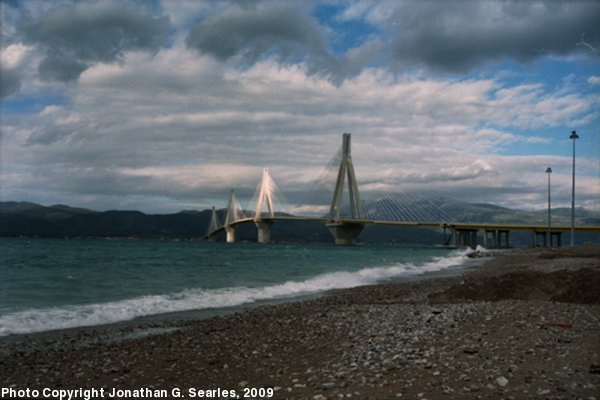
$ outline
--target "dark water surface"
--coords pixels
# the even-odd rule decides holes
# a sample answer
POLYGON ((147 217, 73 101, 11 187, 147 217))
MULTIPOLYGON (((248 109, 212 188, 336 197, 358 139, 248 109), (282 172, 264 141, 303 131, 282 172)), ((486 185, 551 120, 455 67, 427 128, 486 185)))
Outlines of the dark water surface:
POLYGON ((317 293, 332 289, 351 287, 442 270, 465 262, 464 253, 437 248, 373 245, 343 247, 320 244, 279 244, 187 242, 146 240, 89 240, 17 239, 1 238, 0 243, 0 336, 16 333, 25 333, 130 320, 137 317, 180 311, 224 308, 268 300, 274 300, 317 293))

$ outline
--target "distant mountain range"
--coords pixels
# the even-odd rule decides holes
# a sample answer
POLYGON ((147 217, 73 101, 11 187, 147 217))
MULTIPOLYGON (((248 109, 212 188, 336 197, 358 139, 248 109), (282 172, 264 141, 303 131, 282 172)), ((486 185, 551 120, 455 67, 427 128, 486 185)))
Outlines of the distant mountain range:
MULTIPOLYGON (((51 238, 110 237, 159 238, 175 238, 198 239, 204 236, 211 216, 211 210, 197 211, 183 211, 172 214, 147 214, 137 211, 114 210, 101 212, 82 208, 76 208, 63 205, 43 206, 38 204, 25 202, 0 202, 0 236, 9 237, 17 237, 22 236, 51 238)), ((510 209, 489 204, 469 204, 447 199, 437 199, 432 202, 447 214, 453 216, 455 221, 463 222, 528 223, 546 224, 547 219, 546 211, 529 212, 510 209)), ((358 239, 362 242, 396 242, 420 244, 441 244, 444 240, 440 231, 420 228, 404 228, 380 226, 366 226, 358 239)), ((318 222, 278 221, 272 226, 272 239, 276 241, 305 241, 332 242, 332 237, 324 225, 318 222)), ((577 224, 600 225, 600 213, 577 208, 577 224)), ((554 225, 570 225, 570 209, 560 208, 552 210, 554 225)), ((256 241, 256 229, 251 223, 239 227, 237 233, 238 240, 256 241)), ((525 242, 529 240, 528 235, 516 235, 514 240, 525 242)), ((225 211, 220 209, 219 216, 223 221, 225 211)))
MULTIPOLYGON (((432 203, 448 214, 454 217, 456 221, 465 222, 477 222, 507 224, 546 224, 548 220, 547 209, 532 211, 526 211, 507 208, 491 204, 464 203, 451 199, 433 199, 432 203)), ((575 221, 576 225, 600 225, 600 212, 581 208, 575 208, 575 221)), ((571 220, 571 208, 553 208, 551 211, 552 225, 561 225, 570 226, 571 220)))

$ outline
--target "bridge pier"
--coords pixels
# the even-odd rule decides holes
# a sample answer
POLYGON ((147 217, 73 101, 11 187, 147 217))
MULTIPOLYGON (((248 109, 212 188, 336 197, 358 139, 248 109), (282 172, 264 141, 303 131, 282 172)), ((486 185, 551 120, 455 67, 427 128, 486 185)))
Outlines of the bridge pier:
POLYGON ((487 229, 487 228, 483 230, 483 246, 486 248, 506 248, 510 247, 510 235, 509 230, 487 229))
POLYGON ((541 246, 543 247, 547 247, 547 231, 539 232, 541 231, 532 230, 532 247, 537 247, 538 245, 538 238, 542 237, 541 238, 541 246))
POLYGON ((226 235, 226 242, 229 243, 235 243, 236 239, 235 233, 236 227, 231 226, 227 226, 225 227, 226 235))
POLYGON ((265 244, 269 243, 271 239, 271 228, 274 221, 256 220, 254 221, 258 231, 257 242, 265 244))
POLYGON ((509 248, 510 246, 510 231, 508 230, 497 230, 498 240, 498 246, 496 247, 505 248, 509 248), (504 236, 504 242, 503 244, 502 236, 504 236))
POLYGON ((457 229, 453 228, 452 231, 452 239, 453 247, 457 247, 466 246, 470 247, 474 249, 477 247, 477 239, 478 229, 457 229))
POLYGON ((353 223, 330 223, 326 225, 332 234, 334 238, 336 245, 351 245, 355 243, 355 240, 365 226, 363 224, 353 223))
POLYGON ((552 236, 556 236, 556 247, 561 247, 562 245, 561 240, 562 232, 551 232, 550 237, 550 244, 552 247, 552 236))
POLYGON ((497 232, 496 230, 484 229, 483 242, 483 246, 486 248, 494 248, 498 247, 498 241, 497 232), (490 239, 490 235, 491 233, 491 237, 490 239), (490 240, 491 238, 491 242, 490 244, 490 240))
POLYGON ((538 238, 541 237, 541 242, 542 242, 541 246, 546 247, 554 247, 554 243, 556 243, 556 247, 561 247, 562 243, 561 236, 562 232, 552 232, 544 231, 532 230, 532 247, 538 247, 538 238), (556 238, 556 241, 553 239, 556 238))

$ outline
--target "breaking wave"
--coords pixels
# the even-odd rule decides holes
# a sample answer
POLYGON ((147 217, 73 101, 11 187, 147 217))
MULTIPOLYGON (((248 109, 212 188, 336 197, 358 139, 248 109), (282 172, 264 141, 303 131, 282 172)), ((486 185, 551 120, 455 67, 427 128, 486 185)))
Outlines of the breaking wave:
POLYGON ((0 315, 0 336, 104 324, 130 320, 139 317, 151 315, 193 310, 214 309, 244 305, 259 301, 279 299, 318 293, 334 289, 343 289, 375 283, 384 280, 442 270, 463 263, 467 252, 456 251, 445 257, 436 257, 425 263, 418 265, 410 263, 404 263, 389 267, 380 267, 366 268, 352 272, 333 272, 320 275, 301 281, 288 281, 283 283, 260 287, 229 287, 217 289, 206 289, 198 288, 162 295, 151 295, 117 301, 92 304, 30 309, 0 315))

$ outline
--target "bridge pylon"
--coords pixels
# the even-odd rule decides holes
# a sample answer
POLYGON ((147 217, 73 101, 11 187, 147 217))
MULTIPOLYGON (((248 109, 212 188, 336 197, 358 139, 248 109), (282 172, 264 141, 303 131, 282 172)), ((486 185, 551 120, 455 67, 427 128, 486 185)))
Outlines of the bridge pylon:
POLYGON ((254 217, 254 222, 258 230, 258 234, 257 241, 260 243, 269 243, 271 236, 271 228, 275 215, 273 205, 273 200, 272 196, 274 188, 274 183, 269 173, 268 168, 264 168, 259 186, 259 190, 254 217), (266 216, 263 216, 263 208, 265 205, 267 209, 266 216))
POLYGON ((239 202, 238 202, 233 189, 231 189, 229 196, 226 214, 225 220, 223 224, 226 232, 226 243, 235 243, 235 231, 237 226, 232 224, 241 218, 240 214, 240 210, 238 206, 239 202))
POLYGON ((360 233, 364 227, 364 223, 360 222, 352 222, 352 220, 365 220, 365 215, 360 198, 351 155, 351 133, 343 133, 342 155, 337 177, 336 183, 329 212, 327 226, 334 237, 336 244, 346 245, 354 243, 355 239, 360 233), (349 215, 346 219, 342 214, 342 209, 344 205, 344 195, 347 180, 349 207, 349 215))
POLYGON ((218 217, 216 210, 216 209, 213 205, 212 210, 211 217, 209 223, 205 237, 209 239, 210 240, 214 239, 213 238, 212 234, 219 229, 222 225, 218 217))

